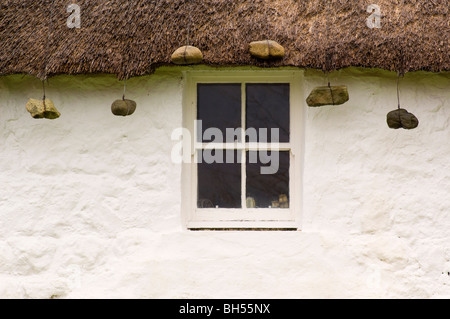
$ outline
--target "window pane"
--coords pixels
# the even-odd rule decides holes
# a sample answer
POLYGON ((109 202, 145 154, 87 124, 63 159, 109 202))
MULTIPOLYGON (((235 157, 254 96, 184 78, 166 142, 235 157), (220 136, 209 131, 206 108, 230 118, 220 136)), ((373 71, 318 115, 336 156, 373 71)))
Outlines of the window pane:
POLYGON ((267 134, 264 133, 262 142, 276 142, 276 136, 271 137, 271 128, 279 128, 279 142, 284 143, 289 143, 290 125, 290 88, 289 84, 247 84, 246 89, 246 128, 255 128, 258 133, 258 141, 249 140, 247 136, 247 141, 252 142, 261 142, 261 136, 259 129, 267 128, 267 134))
POLYGON ((198 175, 198 208, 209 208, 213 207, 224 208, 241 208, 241 151, 227 150, 204 150, 199 152, 198 175))
POLYGON ((246 173, 247 177, 246 184, 246 188, 247 208, 268 208, 269 206, 273 208, 289 208, 289 176, 290 154, 286 151, 277 152, 255 151, 249 151, 247 154, 247 162, 246 173))
POLYGON ((216 140, 216 142, 225 142, 226 134, 226 128, 236 129, 241 127, 241 84, 198 84, 197 119, 202 121, 202 130, 198 130, 198 134, 202 134, 201 136, 197 136, 197 141, 210 142, 216 140), (205 139, 202 133, 209 128, 218 128, 221 132, 223 139, 222 141, 218 140, 218 136, 205 139))

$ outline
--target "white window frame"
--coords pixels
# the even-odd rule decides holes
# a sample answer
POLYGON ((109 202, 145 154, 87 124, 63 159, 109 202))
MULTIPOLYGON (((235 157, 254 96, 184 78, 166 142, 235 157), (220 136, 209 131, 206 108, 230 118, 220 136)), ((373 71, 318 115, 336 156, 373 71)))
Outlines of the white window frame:
MULTIPOLYGON (((191 163, 184 163, 182 170, 182 211, 183 223, 187 229, 291 229, 300 230, 301 226, 303 165, 304 117, 305 109, 302 82, 303 74, 302 70, 213 71, 197 70, 183 71, 184 80, 183 113, 183 127, 189 130, 191 138, 191 163), (194 122, 197 118, 197 87, 198 83, 241 83, 242 105, 242 128, 245 133, 245 112, 246 96, 245 83, 290 83, 290 143, 279 143, 280 151, 290 150, 289 195, 289 209, 267 208, 245 208, 245 193, 241 193, 243 206, 237 209, 215 208, 197 208, 197 172, 196 155, 198 149, 204 149, 204 144, 196 142, 196 130, 194 122)), ((243 143, 221 144, 223 149, 254 150, 255 145, 248 143, 243 143)), ((245 165, 242 165, 241 192, 245 189, 246 176, 245 165)), ((258 143, 259 151, 271 146, 258 143)))

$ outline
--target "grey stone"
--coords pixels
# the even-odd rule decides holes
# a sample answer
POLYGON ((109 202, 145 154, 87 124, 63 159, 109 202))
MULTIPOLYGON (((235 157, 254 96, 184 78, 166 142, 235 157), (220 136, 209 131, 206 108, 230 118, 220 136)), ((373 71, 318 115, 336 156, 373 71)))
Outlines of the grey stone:
POLYGON ((131 115, 135 112, 136 108, 136 102, 131 100, 125 99, 121 99, 123 100, 117 100, 112 104, 111 109, 112 113, 117 116, 126 116, 131 115))
POLYGON ((264 40, 262 41, 257 41, 249 43, 249 50, 251 55, 257 58, 266 60, 269 59, 276 59, 283 58, 285 54, 285 50, 281 45, 274 41, 270 40, 264 40))
POLYGON ((327 105, 339 105, 343 104, 349 100, 349 96, 348 91, 346 86, 324 86, 320 87, 315 87, 308 97, 306 101, 309 106, 314 107, 322 106, 327 105))
POLYGON ((203 58, 203 55, 201 51, 197 48, 193 46, 183 46, 176 50, 172 55, 171 59, 174 64, 182 65, 195 64, 202 62, 203 58))
POLYGON ((404 109, 399 109, 395 110, 388 113, 387 118, 387 123, 389 127, 389 128, 396 129, 402 128, 405 129, 413 129, 418 127, 419 123, 419 122, 416 116, 404 109))
POLYGON ((26 105, 26 108, 33 118, 40 119, 45 118, 50 119, 54 119, 59 118, 61 114, 60 113, 56 108, 53 103, 50 99, 45 99, 45 106, 43 100, 31 99, 30 98, 26 105))

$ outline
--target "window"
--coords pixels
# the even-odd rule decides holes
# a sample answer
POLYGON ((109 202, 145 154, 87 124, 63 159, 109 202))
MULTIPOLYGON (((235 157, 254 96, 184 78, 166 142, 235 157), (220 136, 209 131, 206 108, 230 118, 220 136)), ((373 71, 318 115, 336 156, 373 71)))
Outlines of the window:
POLYGON ((267 71, 223 71, 219 72, 201 71, 189 71, 185 73, 186 77, 183 116, 183 123, 190 133, 190 160, 183 165, 182 209, 186 227, 190 229, 233 229, 237 228, 288 229, 296 229, 300 228, 302 151, 303 127, 303 108, 300 77, 301 71, 267 71))

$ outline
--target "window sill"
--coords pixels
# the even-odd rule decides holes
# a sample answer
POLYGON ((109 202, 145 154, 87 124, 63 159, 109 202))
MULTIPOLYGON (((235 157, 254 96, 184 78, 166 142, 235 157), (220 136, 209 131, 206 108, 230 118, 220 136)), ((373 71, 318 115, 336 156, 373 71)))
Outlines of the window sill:
POLYGON ((282 231, 296 231, 300 230, 299 223, 294 221, 276 221, 272 220, 268 221, 217 221, 216 222, 210 221, 191 221, 186 224, 188 230, 208 230, 212 231, 217 230, 228 230, 226 231, 236 230, 245 231, 243 230, 252 231, 271 231, 275 230, 282 231))

